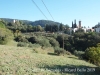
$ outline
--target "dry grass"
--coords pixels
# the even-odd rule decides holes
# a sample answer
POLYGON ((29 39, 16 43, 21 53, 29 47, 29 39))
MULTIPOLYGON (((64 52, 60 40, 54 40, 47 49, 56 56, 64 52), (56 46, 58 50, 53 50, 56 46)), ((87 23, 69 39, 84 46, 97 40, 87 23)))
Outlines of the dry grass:
MULTIPOLYGON (((61 56, 51 55, 47 55, 47 53, 51 51, 49 50, 53 48, 44 49, 43 51, 41 48, 36 48, 36 52, 37 51, 41 53, 34 53, 34 50, 30 48, 18 47, 10 46, 0 45, 0 74, 3 75, 75 75, 75 74, 67 73, 62 72, 64 73, 59 72, 61 71, 55 72, 51 70, 47 70, 49 69, 53 69, 60 68, 58 69, 62 68, 62 69, 66 68, 70 68, 71 66, 76 67, 85 67, 87 66, 92 67, 96 67, 96 66, 85 61, 77 59, 76 57, 72 56, 61 56), (46 51, 47 50, 49 51, 46 51)), ((80 75, 80 73, 77 73, 76 75, 80 75)))

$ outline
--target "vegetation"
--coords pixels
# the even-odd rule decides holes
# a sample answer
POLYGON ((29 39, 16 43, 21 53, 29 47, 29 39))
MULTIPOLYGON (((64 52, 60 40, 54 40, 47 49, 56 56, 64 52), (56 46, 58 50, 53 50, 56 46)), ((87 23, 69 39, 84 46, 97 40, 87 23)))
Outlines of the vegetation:
POLYGON ((0 44, 6 44, 13 38, 13 34, 12 33, 9 29, 5 28, 5 26, 0 20, 0 44))
MULTIPOLYGON (((16 23, 11 22, 7 22, 2 20, 1 22, 0 20, 0 44, 2 45, 6 44, 10 44, 10 40, 14 41, 19 50, 24 48, 24 52, 27 49, 30 49, 30 51, 28 50, 29 54, 30 52, 32 53, 28 55, 30 57, 24 61, 26 62, 24 63, 29 63, 28 61, 32 61, 30 63, 31 64, 35 65, 33 67, 43 68, 44 70, 44 67, 51 68, 55 67, 58 68, 62 69, 63 68, 67 66, 68 67, 70 67, 66 65, 65 64, 66 62, 67 64, 71 63, 66 60, 69 60, 73 59, 73 62, 77 58, 77 60, 79 59, 89 61, 89 62, 94 64, 98 66, 100 66, 100 34, 98 33, 93 32, 85 33, 84 32, 81 28, 71 35, 69 35, 69 27, 68 25, 58 24, 60 25, 54 24, 45 24, 45 27, 42 27, 40 24, 36 25, 28 24, 32 22, 30 22, 26 23, 20 20, 15 22, 16 23), (42 63, 41 61, 43 61, 37 57, 39 57, 38 53, 45 54, 46 54, 46 59, 44 54, 43 59, 45 58, 45 59, 42 63), (36 55, 37 59, 37 60, 34 58, 37 62, 34 62, 32 59, 37 52, 38 54, 36 55), (45 60, 49 58, 48 56, 49 56, 53 58, 49 60, 45 60), (73 57, 69 57, 69 56, 73 56, 74 54, 74 60, 73 57), (50 64, 53 63, 53 60, 55 61, 54 64, 50 64), (61 63, 59 62, 63 62, 64 64, 61 63), (60 65, 60 67, 58 66, 56 65, 60 65), (47 63, 43 62, 46 61, 47 63), (64 65, 66 66, 62 67, 64 66, 62 65, 64 65), (31 58, 30 60, 28 59, 31 58), (59 61, 62 60, 64 61, 59 61), (59 33, 58 31, 59 29, 59 33), (57 58, 57 62, 56 60, 57 58), (23 48, 20 48, 21 47, 23 48), (60 64, 57 64, 58 63, 60 64)), ((23 74, 27 72, 26 71, 31 73, 32 75, 32 71, 26 70, 25 69, 27 68, 23 67, 27 64, 24 64, 24 65, 22 68, 17 66, 16 70, 14 72, 17 74, 23 74), (22 73, 21 72, 22 70, 22 73)), ((0 65, 1 68, 0 69, 1 70, 0 73, 4 73, 12 71, 12 69, 10 68, 8 69, 7 67, 6 69, 0 65)), ((51 73, 52 72, 54 74, 61 74, 61 72, 57 73, 54 73, 51 70, 50 75, 51 73)), ((23 60, 19 59, 17 60, 20 62, 23 60)), ((42 74, 46 74, 47 71, 46 71, 42 74)), ((18 50, 20 55, 20 53, 21 51, 18 50)), ((74 67, 75 67, 75 65, 71 65, 74 67)), ((42 57, 41 57, 42 55, 40 55, 41 59, 42 57)), ((8 54, 3 53, 6 55, 8 54)), ((11 66, 13 65, 8 64, 11 66)), ((78 64, 77 67, 79 67, 78 64)), ((64 72, 62 72, 62 73, 66 73, 64 72)), ((1 59, 0 62, 1 64, 1 59)), ((40 22, 42 22, 41 20, 40 22)), ((25 58, 27 57, 23 57, 25 58)), ((25 62, 21 62, 23 63, 25 62)), ((84 67, 83 65, 82 67, 84 67)), ((15 56, 16 58, 16 55, 15 56)), ((11 62, 12 64, 12 61, 11 62)))
POLYGON ((50 43, 52 47, 57 47, 58 46, 59 47, 60 46, 58 41, 56 39, 52 38, 48 38, 50 43))
MULTIPOLYGON (((63 70, 66 68, 72 68, 72 66, 74 67, 81 68, 96 67, 98 67, 94 65, 82 60, 78 60, 78 58, 74 56, 63 56, 49 55, 37 53, 35 50, 33 53, 33 49, 25 47, 21 47, 7 46, 0 45, 0 56, 1 54, 0 59, 0 74, 3 75, 9 74, 10 75, 23 75, 25 74, 30 75, 48 75, 46 74, 51 75, 63 75, 61 74, 66 75, 66 74, 69 75, 73 75, 71 74, 76 75, 74 74, 79 75, 85 75, 83 74, 90 75, 97 75, 97 72, 90 73, 84 72, 85 73, 80 72, 72 73, 73 72, 66 73, 65 71, 60 71, 61 68, 63 70), (59 69, 60 70, 57 70, 55 69, 59 69)), ((38 50, 42 52, 45 50, 42 50, 42 51, 38 49, 36 50, 38 50)), ((48 48, 47 49, 48 51, 48 48)))
POLYGON ((86 49, 85 53, 86 57, 88 60, 90 62, 100 66, 100 42, 99 44, 98 42, 97 47, 90 47, 86 49))

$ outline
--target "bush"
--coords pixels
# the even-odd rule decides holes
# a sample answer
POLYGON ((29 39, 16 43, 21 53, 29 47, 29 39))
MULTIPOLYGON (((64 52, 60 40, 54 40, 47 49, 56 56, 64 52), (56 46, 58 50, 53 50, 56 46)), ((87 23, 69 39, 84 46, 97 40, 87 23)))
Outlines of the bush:
POLYGON ((27 40, 32 43, 32 44, 37 43, 38 39, 36 36, 32 36, 34 37, 31 37, 27 40))
POLYGON ((0 35, 0 44, 2 44, 3 45, 7 43, 7 40, 8 42, 6 35, 5 37, 1 37, 0 35))
POLYGON ((65 51, 65 54, 70 55, 72 55, 69 51, 65 51))
POLYGON ((30 41, 28 47, 31 47, 32 49, 33 45, 30 41))
POLYGON ((64 54, 65 50, 61 49, 63 48, 55 47, 54 49, 54 53, 56 53, 58 55, 64 54))
POLYGON ((53 47, 60 46, 58 41, 55 40, 57 39, 52 38, 48 38, 50 43, 53 47))
POLYGON ((19 42, 23 42, 28 43, 28 40, 24 37, 20 35, 16 37, 15 36, 15 41, 19 42))
POLYGON ((22 42, 18 42, 17 46, 20 47, 27 47, 27 43, 22 42))
POLYGON ((88 58, 88 61, 95 64, 100 66, 100 47, 88 47, 90 48, 86 49, 85 54, 87 60, 88 58))
POLYGON ((84 57, 82 56, 86 53, 83 51, 79 51, 75 50, 74 53, 75 56, 77 56, 81 59, 84 57))
POLYGON ((9 30, 5 28, 0 28, 0 44, 4 44, 3 45, 8 43, 9 41, 13 39, 13 33, 9 30))
POLYGON ((56 39, 58 34, 54 34, 53 37, 55 39, 56 39))
POLYGON ((33 47, 36 48, 40 47, 40 45, 35 43, 34 45, 33 43, 33 47))
POLYGON ((5 28, 5 26, 3 22, 1 20, 0 22, 0 28, 5 28))
POLYGON ((39 38, 37 44, 39 44, 43 47, 51 47, 51 44, 50 44, 48 39, 44 38, 41 38, 40 40, 39 38))

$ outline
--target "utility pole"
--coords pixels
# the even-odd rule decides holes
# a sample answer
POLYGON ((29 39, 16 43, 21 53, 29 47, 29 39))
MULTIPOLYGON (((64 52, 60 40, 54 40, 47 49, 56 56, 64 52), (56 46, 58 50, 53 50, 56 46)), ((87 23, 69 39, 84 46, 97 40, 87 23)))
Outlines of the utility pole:
POLYGON ((64 34, 62 34, 63 36, 63 51, 64 49, 64 34))
POLYGON ((66 28, 63 28, 63 35, 62 33, 63 37, 63 51, 64 49, 64 30, 66 30, 66 28))

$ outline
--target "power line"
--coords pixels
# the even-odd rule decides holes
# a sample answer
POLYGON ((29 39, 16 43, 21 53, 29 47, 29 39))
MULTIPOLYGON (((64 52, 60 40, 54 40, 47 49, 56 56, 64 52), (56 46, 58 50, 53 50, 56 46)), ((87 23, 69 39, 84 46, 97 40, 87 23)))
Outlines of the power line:
POLYGON ((34 1, 35 0, 32 0, 33 4, 37 5, 36 6, 39 10, 44 16, 47 20, 48 20, 48 19, 38 6, 34 1))
POLYGON ((53 17, 47 7, 43 0, 41 0, 47 10, 54 21, 55 21, 53 17))

